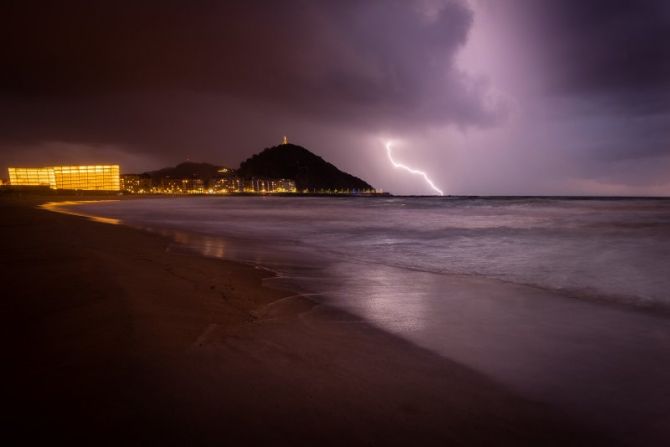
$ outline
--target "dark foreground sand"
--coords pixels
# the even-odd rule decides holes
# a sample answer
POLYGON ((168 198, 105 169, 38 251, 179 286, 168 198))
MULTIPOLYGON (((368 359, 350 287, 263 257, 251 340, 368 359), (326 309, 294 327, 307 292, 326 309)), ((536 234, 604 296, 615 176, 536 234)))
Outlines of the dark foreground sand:
POLYGON ((526 402, 476 372, 403 342, 346 314, 261 286, 264 272, 248 266, 183 253, 165 238, 124 227, 93 222, 80 217, 57 214, 33 208, 38 199, 20 199, 0 197, 0 222, 3 330, 10 376, 3 386, 3 439, 17 439, 22 446, 40 440, 93 444, 275 445, 613 445, 540 404, 526 402))

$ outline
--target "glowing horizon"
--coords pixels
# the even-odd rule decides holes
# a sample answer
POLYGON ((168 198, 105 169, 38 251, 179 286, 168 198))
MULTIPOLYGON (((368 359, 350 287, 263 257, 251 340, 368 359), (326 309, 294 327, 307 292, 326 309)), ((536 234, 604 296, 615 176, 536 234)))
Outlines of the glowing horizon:
POLYGON ((417 170, 409 167, 401 163, 396 162, 392 157, 391 148, 391 142, 387 141, 385 144, 386 149, 389 160, 394 167, 394 168, 398 168, 403 169, 412 174, 422 176, 425 182, 436 192, 441 196, 444 196, 444 192, 433 183, 433 182, 424 171, 417 170))

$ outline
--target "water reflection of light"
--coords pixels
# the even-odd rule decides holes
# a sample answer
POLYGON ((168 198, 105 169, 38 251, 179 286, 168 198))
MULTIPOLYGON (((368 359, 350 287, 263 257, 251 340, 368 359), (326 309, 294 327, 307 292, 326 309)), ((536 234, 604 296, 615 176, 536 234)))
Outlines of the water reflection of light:
POLYGON ((421 332, 426 324, 428 318, 430 298, 426 292, 431 289, 424 284, 400 281, 395 270, 379 264, 366 264, 363 272, 349 272, 337 271, 357 266, 342 264, 334 268, 333 274, 339 279, 337 289, 350 296, 365 297, 357 300, 346 299, 338 300, 341 305, 343 301, 355 313, 370 321, 374 322, 383 328, 397 334, 405 334, 409 332, 421 332))
POLYGON ((210 257, 223 258, 225 254, 225 243, 221 239, 214 237, 205 236, 200 238, 199 245, 200 249, 206 256, 210 257))
POLYGON ((87 201, 70 201, 50 202, 39 205, 39 208, 58 213, 83 217, 96 222, 117 225, 123 223, 120 219, 97 216, 65 208, 68 207, 87 204, 110 202, 118 202, 118 200, 91 200, 87 201))
POLYGON ((144 230, 156 233, 173 240, 176 244, 198 252, 208 257, 223 258, 226 254, 226 244, 223 239, 217 237, 206 235, 186 232, 173 229, 142 227, 144 230))

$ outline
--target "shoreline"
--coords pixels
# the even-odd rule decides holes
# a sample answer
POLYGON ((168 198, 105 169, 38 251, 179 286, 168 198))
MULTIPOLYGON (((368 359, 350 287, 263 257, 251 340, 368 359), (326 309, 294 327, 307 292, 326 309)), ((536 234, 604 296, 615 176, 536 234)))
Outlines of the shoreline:
POLYGON ((6 325, 18 340, 13 348, 17 396, 10 396, 11 405, 19 409, 14 427, 26 436, 38 436, 37 427, 54 439, 95 439, 104 442, 220 443, 232 440, 247 445, 253 442, 342 444, 442 444, 447 443, 512 445, 613 444, 580 428, 545 405, 528 402, 476 372, 374 328, 347 313, 319 305, 305 297, 262 286, 266 273, 248 265, 169 250, 170 241, 163 237, 120 225, 104 225, 74 216, 46 212, 34 208, 34 201, 2 199, 6 281, 10 296, 6 305, 6 325))
POLYGON ((588 201, 617 201, 621 200, 670 201, 670 196, 666 195, 506 195, 486 194, 468 195, 448 194, 443 196, 435 195, 398 195, 387 192, 373 193, 327 193, 311 192, 281 193, 277 192, 269 193, 243 192, 218 194, 214 193, 132 193, 121 191, 104 191, 52 190, 47 187, 13 187, 9 185, 0 185, 0 194, 5 194, 9 196, 41 197, 85 197, 108 196, 112 195, 129 199, 184 197, 319 197, 346 198, 391 198, 398 199, 409 198, 420 199, 424 198, 429 199, 468 200, 497 200, 504 201, 527 200, 556 200, 577 201, 581 200, 588 201))
MULTIPOLYGON (((614 295, 586 290, 549 287, 531 282, 517 281, 484 275, 473 275, 493 284, 499 284, 505 287, 522 287, 531 290, 554 295, 560 299, 567 299, 649 316, 656 318, 670 318, 670 303, 647 301, 628 295, 614 295)), ((111 224, 118 224, 170 238, 176 238, 169 233, 179 233, 188 234, 194 237, 221 239, 227 243, 244 244, 248 240, 192 230, 185 230, 174 228, 146 228, 125 223, 119 219, 95 215, 84 212, 77 212, 67 208, 50 210, 55 212, 88 218, 93 221, 111 224)), ((94 195, 83 200, 71 201, 67 199, 53 202, 54 208, 76 206, 96 202, 117 202, 125 200, 160 199, 175 199, 186 198, 186 195, 160 196, 156 195, 145 197, 134 195, 115 198, 96 199, 94 195)), ((472 278, 471 274, 466 273, 444 272, 376 262, 371 260, 366 262, 394 268, 444 276, 452 278, 472 278)), ((235 259, 228 259, 220 256, 204 254, 197 244, 193 247, 183 247, 189 251, 206 257, 230 261, 265 269, 272 272, 278 273, 271 268, 246 261, 235 259)), ((620 197, 581 197, 585 200, 609 199, 616 200, 628 200, 632 199, 649 200, 658 199, 653 197, 632 198, 620 197)), ((50 202, 39 206, 49 209, 50 202)), ((394 198, 411 197, 415 196, 398 196, 394 198)), ((515 197, 502 196, 512 199, 515 197)), ((543 198, 532 196, 530 198, 543 198)), ((191 196, 194 198, 203 196, 191 196)), ((216 196, 206 196, 212 198, 216 196)))

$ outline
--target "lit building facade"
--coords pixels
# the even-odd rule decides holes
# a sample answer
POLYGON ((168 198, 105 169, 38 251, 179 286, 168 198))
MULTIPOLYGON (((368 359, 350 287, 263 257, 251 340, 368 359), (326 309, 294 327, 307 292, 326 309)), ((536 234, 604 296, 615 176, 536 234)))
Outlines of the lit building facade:
POLYGON ((92 165, 88 166, 59 166, 40 168, 9 168, 10 184, 14 186, 47 186, 53 189, 115 191, 120 190, 120 169, 118 165, 92 165))
POLYGON ((210 182, 210 188, 212 192, 217 193, 230 193, 241 192, 243 189, 243 184, 241 179, 237 177, 225 177, 216 179, 210 182))
POLYGON ((49 168, 8 168, 10 184, 20 186, 48 186, 55 185, 54 171, 49 168))
POLYGON ((274 179, 271 183, 272 188, 272 192, 288 192, 293 193, 297 192, 295 181, 291 179, 274 179))
POLYGON ((147 193, 152 192, 152 181, 150 175, 146 174, 125 174, 120 177, 121 185, 121 190, 132 193, 147 193))
POLYGON ((97 165, 95 166, 63 166, 53 167, 56 187, 54 189, 83 190, 99 190, 116 191, 120 190, 120 170, 118 165, 97 165))
POLYGON ((180 194, 199 194, 205 192, 203 180, 198 178, 178 178, 174 179, 170 178, 163 178, 161 181, 159 186, 154 186, 151 191, 157 193, 180 194))
POLYGON ((266 193, 271 193, 276 192, 283 193, 288 192, 293 193, 297 192, 294 180, 288 179, 277 179, 257 178, 253 178, 244 181, 244 185, 243 192, 266 193))

